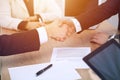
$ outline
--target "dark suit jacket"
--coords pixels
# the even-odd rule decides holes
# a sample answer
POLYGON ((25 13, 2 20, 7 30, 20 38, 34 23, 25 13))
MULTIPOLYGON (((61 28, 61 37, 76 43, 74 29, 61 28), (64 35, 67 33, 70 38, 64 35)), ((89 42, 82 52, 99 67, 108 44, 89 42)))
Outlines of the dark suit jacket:
POLYGON ((22 53, 30 51, 38 50, 40 46, 40 44, 38 34, 36 30, 32 30, 32 31, 23 32, 21 33, 17 33, 10 35, 1 35, 0 38, 0 56, 4 56, 16 54, 22 53))
MULTIPOLYGON (((80 15, 76 16, 76 17, 80 23, 83 29, 86 29, 103 21, 104 20, 109 18, 114 15, 118 13, 120 16, 120 0, 107 0, 106 2, 99 6, 96 6, 94 9, 87 11, 84 13, 80 15)), ((119 31, 120 29, 120 20, 119 21, 119 31)), ((120 17, 118 18, 120 19, 120 17)))

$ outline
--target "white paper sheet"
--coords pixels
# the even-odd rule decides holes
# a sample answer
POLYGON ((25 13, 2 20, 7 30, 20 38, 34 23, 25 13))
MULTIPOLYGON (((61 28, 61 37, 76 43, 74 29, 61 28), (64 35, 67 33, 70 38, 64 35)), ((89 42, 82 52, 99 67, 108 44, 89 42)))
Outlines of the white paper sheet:
POLYGON ((64 47, 62 48, 54 48, 52 53, 51 62, 62 61, 66 61, 66 60, 70 62, 74 67, 75 68, 89 68, 87 64, 83 61, 83 57, 90 53, 91 51, 90 47, 64 47))
POLYGON ((80 75, 76 72, 76 70, 68 63, 70 62, 65 61, 61 61, 59 62, 53 63, 53 66, 40 75, 36 77, 36 72, 37 72, 45 67, 51 63, 38 64, 34 65, 23 66, 19 67, 8 68, 10 74, 11 80, 74 80, 81 79, 80 75))

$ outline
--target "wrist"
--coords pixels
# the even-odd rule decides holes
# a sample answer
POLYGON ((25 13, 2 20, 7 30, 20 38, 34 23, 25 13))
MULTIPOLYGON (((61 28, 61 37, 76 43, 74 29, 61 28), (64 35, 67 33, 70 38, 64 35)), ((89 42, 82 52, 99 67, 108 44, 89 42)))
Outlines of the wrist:
POLYGON ((78 20, 74 18, 71 19, 74 25, 76 32, 80 32, 82 29, 78 20))
POLYGON ((50 27, 51 26, 46 25, 45 28, 48 36, 51 36, 51 34, 50 31, 51 33, 50 27))
POLYGON ((45 28, 46 27, 39 27, 41 28, 37 28, 38 33, 40 42, 42 44, 48 41, 48 37, 47 32, 45 28))

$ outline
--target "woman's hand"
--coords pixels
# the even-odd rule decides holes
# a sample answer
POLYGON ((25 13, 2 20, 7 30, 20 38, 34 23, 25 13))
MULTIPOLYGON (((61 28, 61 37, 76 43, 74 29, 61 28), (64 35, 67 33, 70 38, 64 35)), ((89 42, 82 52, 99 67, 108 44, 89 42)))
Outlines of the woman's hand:
POLYGON ((38 28, 45 25, 44 23, 36 22, 28 22, 25 27, 27 29, 25 30, 30 30, 38 28))

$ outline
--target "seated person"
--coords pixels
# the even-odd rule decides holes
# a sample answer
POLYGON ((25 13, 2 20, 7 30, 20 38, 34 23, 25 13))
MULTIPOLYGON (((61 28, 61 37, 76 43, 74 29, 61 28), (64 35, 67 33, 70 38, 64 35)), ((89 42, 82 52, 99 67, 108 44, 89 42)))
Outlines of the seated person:
POLYGON ((29 30, 34 29, 39 27, 43 24, 38 21, 40 17, 41 19, 42 17, 43 22, 50 22, 62 16, 62 12, 58 5, 57 4, 54 0, 0 0, 0 26, 3 27, 10 29, 19 30, 17 29, 24 30, 29 30), (30 2, 31 1, 33 2, 30 2))

